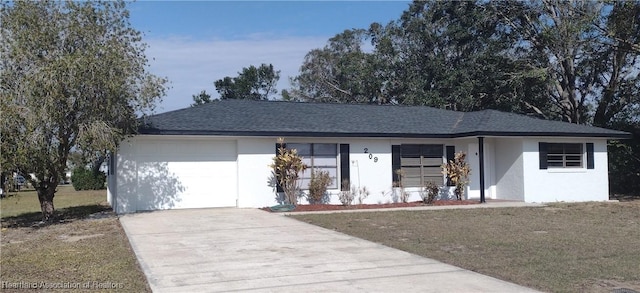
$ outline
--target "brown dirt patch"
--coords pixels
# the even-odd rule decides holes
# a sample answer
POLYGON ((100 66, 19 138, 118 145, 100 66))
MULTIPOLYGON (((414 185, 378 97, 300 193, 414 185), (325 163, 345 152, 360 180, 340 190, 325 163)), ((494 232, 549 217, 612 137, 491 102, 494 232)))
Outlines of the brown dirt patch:
POLYGON ((1 229, 1 247, 0 251, 2 267, 0 278, 7 285, 0 291, 15 292, 108 292, 151 292, 146 280, 117 217, 113 216, 100 219, 80 219, 69 222, 46 225, 41 227, 14 227, 1 229), (83 287, 70 287, 64 290, 48 290, 44 287, 33 290, 27 290, 19 286, 26 283, 31 284, 35 283, 44 286, 53 286, 59 283, 74 284, 88 284, 89 288, 83 287), (113 290, 101 290, 99 284, 114 284, 113 290))

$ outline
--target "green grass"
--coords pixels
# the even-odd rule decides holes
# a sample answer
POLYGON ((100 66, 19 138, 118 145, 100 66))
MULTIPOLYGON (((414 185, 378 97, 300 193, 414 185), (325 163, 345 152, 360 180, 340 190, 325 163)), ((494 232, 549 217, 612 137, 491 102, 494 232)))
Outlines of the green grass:
MULTIPOLYGON (((37 223, 41 218, 38 200, 34 191, 24 191, 1 200, 2 232, 0 259, 0 279, 11 284, 30 283, 53 285, 79 286, 78 289, 64 291, 80 292, 93 291, 112 285, 121 292, 151 292, 146 279, 139 266, 125 234, 117 218, 105 203, 106 195, 105 190, 75 192, 71 186, 60 187, 54 199, 57 221, 52 224, 43 226, 37 223)), ((14 290, 32 292, 35 290, 14 290)))
POLYGON ((526 286, 550 292, 610 292, 614 288, 628 288, 640 291, 640 201, 620 203, 555 204, 545 208, 513 208, 412 211, 330 214, 320 215, 298 215, 294 218, 361 238, 441 261, 526 286))
MULTIPOLYGON (((102 205, 106 199, 106 190, 96 190, 76 192, 70 184, 64 186, 59 186, 54 199, 54 205, 56 209, 61 209, 71 207, 98 205, 102 205)), ((12 192, 6 197, 0 200, 0 217, 4 219, 28 213, 40 213, 40 207, 36 192, 32 190, 26 190, 28 191, 12 192)))

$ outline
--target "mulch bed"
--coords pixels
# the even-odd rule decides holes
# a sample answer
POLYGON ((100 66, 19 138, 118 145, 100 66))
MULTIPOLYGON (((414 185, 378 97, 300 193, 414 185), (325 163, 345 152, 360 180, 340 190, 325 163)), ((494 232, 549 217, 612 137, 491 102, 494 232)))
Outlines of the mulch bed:
MULTIPOLYGON (((479 201, 475 200, 439 200, 429 205, 425 204, 421 201, 410 202, 406 203, 396 203, 374 204, 360 204, 348 206, 327 204, 300 205, 296 205, 295 209, 291 212, 325 211, 338 210, 348 210, 371 209, 393 208, 406 207, 433 206, 458 205, 462 205, 479 204, 479 201)), ((263 207, 262 210, 270 212, 272 211, 268 207, 263 207)))

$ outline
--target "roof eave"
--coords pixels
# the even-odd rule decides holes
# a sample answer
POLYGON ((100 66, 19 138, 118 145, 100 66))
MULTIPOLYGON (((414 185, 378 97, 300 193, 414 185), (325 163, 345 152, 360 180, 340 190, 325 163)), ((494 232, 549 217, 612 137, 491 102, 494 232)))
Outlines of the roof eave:
POLYGON ((481 131, 445 134, 445 133, 426 134, 414 133, 366 133, 344 132, 308 132, 286 131, 215 131, 193 130, 171 130, 149 129, 142 129, 138 134, 153 135, 200 135, 223 136, 282 137, 344 137, 373 138, 382 138, 386 137, 393 138, 458 138, 483 136, 504 137, 584 137, 595 138, 618 139, 631 139, 631 134, 626 132, 620 133, 603 133, 549 132, 510 132, 488 131, 481 131))
POLYGON ((476 132, 457 133, 455 137, 474 137, 483 136, 506 137, 568 137, 595 138, 618 139, 629 139, 633 136, 629 133, 624 132, 614 133, 591 133, 569 132, 513 132, 491 131, 474 131, 476 132))
POLYGON ((188 130, 169 130, 149 129, 139 130, 139 134, 150 135, 200 135, 223 136, 229 136, 276 137, 359 137, 383 138, 385 137, 400 138, 452 138, 452 134, 429 134, 407 133, 366 133, 344 132, 309 132, 287 131, 210 131, 188 130))

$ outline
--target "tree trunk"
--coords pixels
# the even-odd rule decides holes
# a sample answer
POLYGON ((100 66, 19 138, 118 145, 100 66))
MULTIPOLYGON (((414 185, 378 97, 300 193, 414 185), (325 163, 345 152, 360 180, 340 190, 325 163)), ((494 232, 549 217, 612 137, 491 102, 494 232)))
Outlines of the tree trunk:
POLYGON ((55 187, 51 188, 47 187, 45 188, 37 188, 38 197, 40 204, 44 222, 48 222, 53 219, 54 211, 54 207, 53 200, 55 193, 55 187))
POLYGON ((94 175, 96 175, 100 172, 100 168, 105 160, 106 157, 102 155, 100 155, 92 162, 91 163, 91 170, 94 175))
POLYGON ((4 193, 8 191, 5 187, 6 187, 5 184, 6 181, 5 180, 6 176, 5 178, 5 174, 4 172, 0 172, 0 188, 3 189, 3 195, 4 197, 4 193))

